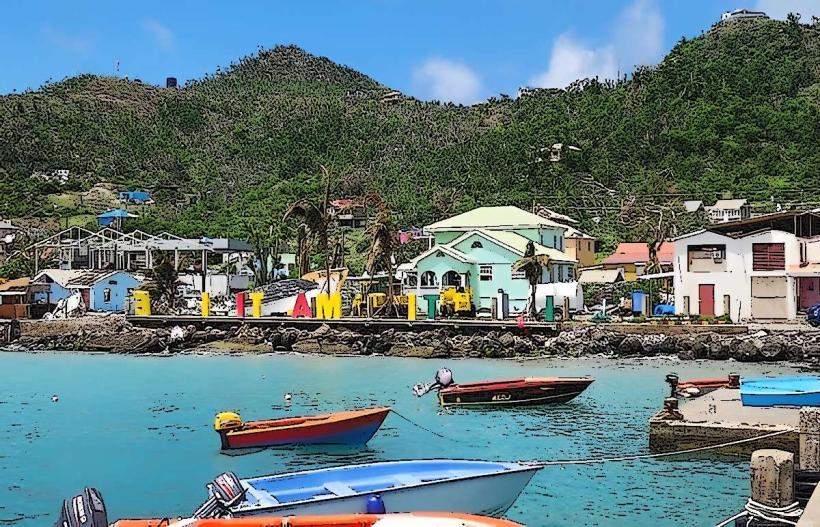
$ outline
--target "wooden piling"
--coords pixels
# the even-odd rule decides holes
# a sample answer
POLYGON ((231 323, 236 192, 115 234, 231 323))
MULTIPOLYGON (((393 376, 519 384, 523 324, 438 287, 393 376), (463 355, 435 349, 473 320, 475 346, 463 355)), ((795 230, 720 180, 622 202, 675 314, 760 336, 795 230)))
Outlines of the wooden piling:
POLYGON ((761 449, 753 452, 750 465, 751 499, 756 502, 769 507, 780 508, 790 505, 795 502, 794 485, 794 453, 771 449, 761 449))
POLYGON ((803 407, 800 409, 799 422, 799 466, 801 471, 818 473, 816 472, 820 472, 820 408, 814 407, 803 407))

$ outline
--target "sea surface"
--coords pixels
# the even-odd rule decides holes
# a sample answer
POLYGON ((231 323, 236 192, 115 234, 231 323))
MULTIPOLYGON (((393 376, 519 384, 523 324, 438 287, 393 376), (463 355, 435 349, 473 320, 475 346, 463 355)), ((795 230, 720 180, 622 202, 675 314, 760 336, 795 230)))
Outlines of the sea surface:
MULTIPOLYGON (((720 362, 680 362, 663 359, 624 361, 587 359, 526 361, 478 360, 431 360, 370 357, 348 358, 277 355, 137 357, 96 354, 0 354, 0 524, 23 527, 53 525, 63 499, 75 495, 88 485, 101 489, 112 520, 122 517, 161 517, 188 514, 206 498, 204 483, 223 471, 231 470, 244 477, 342 464, 400 459, 444 457, 501 460, 541 460, 591 458, 648 452, 648 418, 658 410, 668 390, 663 375, 676 370, 682 378, 725 375, 734 370, 744 375, 793 372, 793 368, 720 362), (313 447, 268 449, 240 455, 220 454, 218 435, 211 429, 215 412, 236 409, 246 420, 324 412, 370 405, 390 405, 413 421, 446 437, 441 439, 391 414, 367 447, 313 447), (430 380, 441 365, 451 368, 457 381, 536 375, 593 375, 597 381, 581 396, 567 404, 519 409, 441 411, 433 394, 420 399, 410 394, 413 383, 430 380), (285 392, 294 394, 290 405, 284 401, 285 392)), ((594 525, 712 525, 740 510, 748 495, 748 458, 702 455, 684 458, 545 468, 533 479, 507 516, 531 526, 594 525)))

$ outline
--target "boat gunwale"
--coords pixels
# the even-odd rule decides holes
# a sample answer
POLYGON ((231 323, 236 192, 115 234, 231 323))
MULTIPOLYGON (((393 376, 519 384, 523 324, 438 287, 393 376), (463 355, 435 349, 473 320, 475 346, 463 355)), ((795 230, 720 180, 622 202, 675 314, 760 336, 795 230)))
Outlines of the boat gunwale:
POLYGON ((239 429, 231 430, 224 432, 228 436, 237 436, 251 434, 257 434, 272 431, 287 431, 307 428, 344 422, 383 413, 385 418, 392 408, 390 407, 378 407, 325 414, 313 416, 299 416, 277 420, 250 421, 245 424, 260 423, 259 426, 246 429, 239 429), (277 426, 272 423, 280 421, 291 420, 305 418, 305 420, 298 423, 277 426), (353 414, 343 418, 334 419, 334 417, 340 414, 353 414), (271 423, 271 425, 263 425, 262 423, 271 423))
MULTIPOLYGON (((496 463, 504 465, 506 470, 465 476, 456 476, 449 478, 432 481, 422 481, 408 485, 375 489, 344 496, 339 496, 335 494, 315 496, 313 498, 287 502, 279 502, 274 493, 253 487, 254 491, 265 493, 276 501, 276 504, 260 507, 254 506, 232 509, 235 513, 241 514, 246 511, 270 509, 272 510, 338 499, 345 499, 374 494, 383 494, 406 489, 417 488, 446 483, 461 481, 466 481, 479 478, 530 472, 534 474, 544 467, 532 463, 522 462, 516 462, 469 460, 450 460, 454 461, 468 461, 486 463, 496 463), (515 469, 508 467, 508 465, 516 465, 515 469)), ((245 485, 252 487, 250 481, 273 477, 273 478, 284 477, 320 472, 335 468, 356 467, 368 465, 383 465, 411 461, 442 461, 433 459, 425 460, 406 460, 382 462, 370 464, 344 465, 327 469, 315 469, 304 471, 294 472, 271 476, 261 476, 257 478, 239 480, 245 485)), ((519 496, 523 489, 526 484, 519 491, 519 496)))

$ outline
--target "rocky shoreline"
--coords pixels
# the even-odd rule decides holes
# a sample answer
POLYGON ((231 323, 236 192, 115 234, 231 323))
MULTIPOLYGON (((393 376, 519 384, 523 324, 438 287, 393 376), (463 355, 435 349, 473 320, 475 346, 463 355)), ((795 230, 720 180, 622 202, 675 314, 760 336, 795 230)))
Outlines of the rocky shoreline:
POLYGON ((288 327, 265 328, 239 324, 223 329, 208 327, 145 328, 134 326, 118 315, 53 321, 21 321, 20 338, 2 348, 8 351, 88 351, 136 354, 211 352, 294 352, 310 354, 399 356, 429 358, 516 358, 597 356, 630 357, 675 356, 682 360, 710 359, 749 362, 818 362, 820 358, 820 332, 811 330, 785 330, 773 329, 733 334, 700 330, 668 332, 661 326, 643 326, 641 331, 627 331, 609 326, 581 326, 563 330, 556 336, 528 333, 524 330, 512 331, 485 330, 466 335, 447 328, 419 331, 363 329, 359 330, 341 329, 323 325, 311 331, 288 327))

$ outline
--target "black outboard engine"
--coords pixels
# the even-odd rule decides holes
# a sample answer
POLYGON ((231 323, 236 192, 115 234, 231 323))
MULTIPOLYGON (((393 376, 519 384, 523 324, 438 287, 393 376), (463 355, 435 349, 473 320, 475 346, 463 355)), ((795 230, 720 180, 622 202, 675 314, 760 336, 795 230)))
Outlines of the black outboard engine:
POLYGON ((108 527, 107 513, 102 496, 98 490, 87 486, 82 493, 70 500, 64 500, 59 520, 54 527, 108 527))
POLYGON ((226 472, 221 474, 206 486, 210 497, 193 513, 192 518, 209 519, 227 518, 231 517, 231 513, 230 508, 236 505, 244 499, 246 491, 242 486, 240 481, 234 473, 230 472, 226 472))
POLYGON ((433 390, 439 390, 454 384, 452 372, 447 368, 440 368, 436 373, 435 378, 435 382, 426 384, 420 383, 416 384, 413 388, 413 391, 416 396, 420 397, 433 390))

